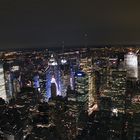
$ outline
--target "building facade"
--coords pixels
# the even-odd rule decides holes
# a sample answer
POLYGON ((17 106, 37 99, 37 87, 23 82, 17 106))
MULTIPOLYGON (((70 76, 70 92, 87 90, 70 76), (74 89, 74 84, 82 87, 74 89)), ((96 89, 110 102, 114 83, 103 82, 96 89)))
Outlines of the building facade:
POLYGON ((5 78, 4 73, 3 64, 0 64, 0 97, 4 99, 5 100, 7 100, 7 97, 5 85, 5 78))

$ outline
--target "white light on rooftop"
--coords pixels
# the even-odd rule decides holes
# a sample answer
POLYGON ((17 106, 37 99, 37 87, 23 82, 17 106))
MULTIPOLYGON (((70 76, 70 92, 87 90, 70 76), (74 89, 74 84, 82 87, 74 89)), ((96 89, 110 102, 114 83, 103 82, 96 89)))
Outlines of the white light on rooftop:
POLYGON ((66 64, 67 62, 67 60, 66 59, 62 59, 61 62, 61 64, 66 64))

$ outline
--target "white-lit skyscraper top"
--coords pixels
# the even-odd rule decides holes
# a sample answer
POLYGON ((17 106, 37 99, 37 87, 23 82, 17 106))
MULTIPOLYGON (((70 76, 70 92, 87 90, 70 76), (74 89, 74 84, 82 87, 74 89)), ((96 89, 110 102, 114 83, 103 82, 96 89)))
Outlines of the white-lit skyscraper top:
POLYGON ((64 65, 67 63, 67 60, 64 58, 61 59, 61 64, 64 65))
POLYGON ((86 75, 87 74, 81 71, 79 71, 75 73, 75 89, 77 92, 83 94, 81 93, 86 94, 88 91, 88 76, 86 75))
POLYGON ((125 57, 126 66, 129 67, 137 67, 138 65, 138 59, 136 54, 132 52, 129 52, 125 57))
POLYGON ((51 57, 48 62, 49 67, 48 68, 46 72, 46 95, 48 99, 51 98, 52 95, 51 90, 51 86, 52 84, 56 86, 56 95, 61 95, 61 73, 58 63, 54 57, 53 53, 51 56, 51 57))
POLYGON ((3 64, 0 64, 0 97, 4 99, 5 100, 7 100, 7 98, 5 86, 5 82, 4 75, 3 64))
POLYGON ((125 68, 126 66, 127 72, 127 76, 131 78, 138 78, 138 59, 137 54, 133 53, 134 52, 130 52, 124 56, 125 68))
POLYGON ((49 58, 48 65, 51 66, 55 66, 59 64, 57 62, 53 55, 52 53, 50 60, 49 58))

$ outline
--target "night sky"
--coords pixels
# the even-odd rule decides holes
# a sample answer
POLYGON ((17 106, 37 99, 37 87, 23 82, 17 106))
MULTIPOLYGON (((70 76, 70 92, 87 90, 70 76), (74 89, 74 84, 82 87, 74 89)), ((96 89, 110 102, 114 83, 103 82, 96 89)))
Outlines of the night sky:
POLYGON ((4 0, 0 2, 0 48, 24 48, 56 47, 61 46, 63 41, 65 42, 65 46, 83 46, 85 43, 89 45, 98 45, 121 44, 140 44, 140 5, 133 0, 129 1, 121 0, 84 0, 4 0), (84 34, 88 34, 85 39, 84 34))

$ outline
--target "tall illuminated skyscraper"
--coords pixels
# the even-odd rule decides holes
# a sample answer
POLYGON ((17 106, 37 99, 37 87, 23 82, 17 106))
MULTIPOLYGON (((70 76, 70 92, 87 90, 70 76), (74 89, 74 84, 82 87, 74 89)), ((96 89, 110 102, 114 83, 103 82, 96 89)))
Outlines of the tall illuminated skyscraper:
POLYGON ((80 134, 80 130, 84 130, 83 129, 85 125, 85 120, 81 120, 85 118, 86 113, 88 109, 88 77, 83 71, 79 71, 75 73, 74 78, 74 85, 75 93, 72 89, 70 92, 69 91, 67 96, 68 98, 68 105, 67 103, 68 109, 68 113, 71 118, 70 119, 72 126, 72 132, 74 136, 74 137, 79 134, 80 134))
POLYGON ((70 86, 70 76, 67 72, 67 74, 63 74, 61 78, 62 80, 62 96, 65 97, 67 92, 68 86, 70 86))
POLYGON ((62 57, 64 58, 61 58, 60 66, 61 74, 61 94, 64 98, 66 96, 67 92, 68 86, 70 86, 70 67, 69 63, 66 58, 62 57))
POLYGON ((5 100, 7 100, 6 89, 5 88, 5 84, 4 73, 3 64, 0 64, 0 97, 4 99, 5 100))
POLYGON ((84 72, 78 71, 80 72, 76 72, 75 75, 75 88, 77 101, 82 104, 82 109, 87 110, 88 100, 88 89, 89 91, 88 86, 88 77, 84 72))
MULTIPOLYGON (((53 89, 56 89, 56 95, 61 95, 61 74, 59 66, 56 60, 52 54, 51 57, 48 63, 48 67, 49 66, 46 72, 46 95, 48 99, 51 98, 51 85, 53 82, 53 86, 54 88, 54 83, 56 87, 53 89)), ((54 91, 53 92, 54 94, 54 91)))
POLYGON ((8 98, 12 98, 13 94, 13 88, 12 77, 12 73, 11 75, 10 71, 6 71, 8 72, 5 72, 5 83, 6 91, 8 98))
POLYGON ((124 56, 125 67, 127 70, 127 77, 130 78, 136 78, 137 80, 138 76, 138 59, 137 54, 133 53, 134 52, 130 52, 124 56))
POLYGON ((112 101, 112 106, 113 108, 117 108, 122 111, 124 111, 125 107, 125 103, 126 89, 126 74, 127 74, 125 70, 113 70, 111 73, 111 77, 110 84, 111 82, 110 92, 107 93, 109 93, 108 96, 111 97, 112 101))
POLYGON ((77 114, 77 118, 76 122, 77 126, 77 134, 81 132, 79 131, 82 130, 84 128, 85 124, 85 119, 84 121, 85 116, 88 112, 88 101, 89 103, 88 90, 89 90, 88 85, 89 84, 88 75, 82 71, 79 71, 75 73, 75 90, 76 102, 77 112, 74 112, 77 114))
POLYGON ((93 105, 93 102, 94 104, 96 99, 95 98, 95 80, 94 82, 95 78, 92 70, 92 58, 84 57, 86 58, 81 58, 80 61, 80 67, 82 70, 82 71, 86 73, 88 77, 88 91, 89 103, 89 107, 93 105))

